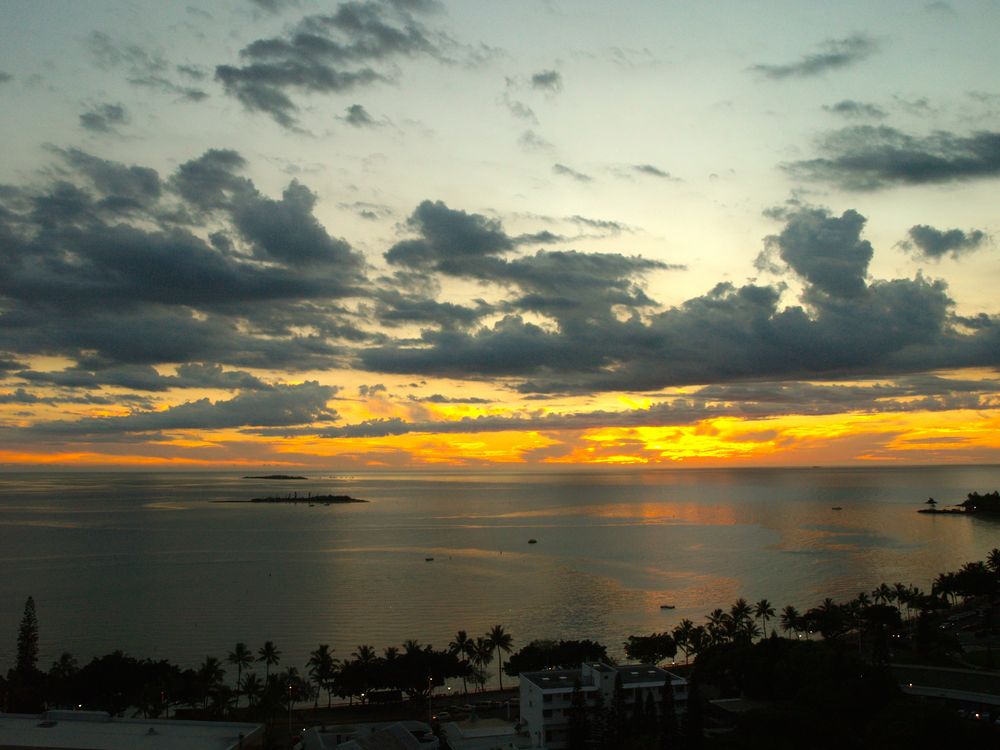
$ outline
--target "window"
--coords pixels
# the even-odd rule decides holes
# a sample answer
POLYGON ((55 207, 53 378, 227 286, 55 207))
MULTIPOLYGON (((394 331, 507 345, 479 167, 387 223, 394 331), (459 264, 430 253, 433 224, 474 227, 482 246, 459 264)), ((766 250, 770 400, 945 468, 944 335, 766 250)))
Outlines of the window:
POLYGON ((544 703, 548 703, 552 702, 552 700, 553 696, 550 694, 545 694, 543 698, 544 703))

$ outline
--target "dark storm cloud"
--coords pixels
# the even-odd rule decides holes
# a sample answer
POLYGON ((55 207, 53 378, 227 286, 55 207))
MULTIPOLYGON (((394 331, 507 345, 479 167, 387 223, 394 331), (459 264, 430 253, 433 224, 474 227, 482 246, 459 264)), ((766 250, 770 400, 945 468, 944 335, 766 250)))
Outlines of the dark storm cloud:
POLYGON ((292 93, 338 93, 378 83, 395 80, 397 74, 390 62, 399 57, 442 57, 443 38, 426 28, 414 18, 413 13, 429 9, 426 3, 408 2, 379 3, 370 0, 358 2, 343 2, 330 14, 307 16, 287 35, 256 40, 241 51, 242 65, 218 65, 215 76, 223 85, 227 93, 235 97, 249 110, 268 114, 284 127, 296 127, 298 108, 291 98, 292 93))
POLYGON ((118 417, 87 418, 75 421, 56 421, 39 423, 26 430, 27 434, 73 437, 165 432, 183 430, 241 428, 251 426, 270 427, 305 424, 318 421, 329 421, 337 419, 337 413, 326 405, 337 394, 337 388, 308 381, 298 385, 280 385, 271 390, 240 393, 228 400, 212 401, 206 398, 156 411, 140 411, 118 417))
POLYGON ((848 100, 842 100, 832 105, 824 105, 824 109, 829 112, 839 115, 846 118, 856 119, 860 118, 877 119, 881 119, 887 116, 885 110, 875 104, 846 99, 848 100))
POLYGON ((1000 132, 979 131, 968 136, 961 136, 945 131, 939 131, 924 137, 913 136, 887 126, 856 126, 833 132, 824 138, 819 147, 828 156, 786 164, 784 168, 794 176, 815 181, 827 182, 848 190, 873 190, 901 184, 945 183, 1000 175, 1000 132))
POLYGON ((551 93, 557 93, 562 90, 563 82, 561 74, 557 71, 553 70, 544 70, 532 75, 531 80, 531 85, 533 89, 545 91, 551 93))
POLYGON ((185 100, 196 102, 207 98, 208 94, 204 91, 197 88, 178 84, 168 77, 171 73, 170 65, 162 54, 157 51, 144 48, 138 45, 121 45, 102 32, 94 31, 88 39, 88 46, 97 65, 105 70, 116 69, 122 70, 130 84, 177 96, 185 100))
POLYGON ((982 247, 988 239, 988 235, 980 230, 971 230, 967 232, 958 229, 940 230, 928 225, 914 225, 908 232, 909 240, 901 243, 903 247, 925 258, 937 260, 948 254, 956 259, 962 255, 972 252, 982 247))
POLYGON ((878 50, 878 44, 872 39, 863 35, 856 35, 841 39, 829 39, 820 44, 818 52, 802 56, 797 62, 776 65, 764 64, 753 65, 751 70, 771 79, 778 80, 797 77, 810 77, 854 65, 868 58, 878 50))
POLYGON ((943 283, 922 278, 866 281, 872 248, 861 236, 865 218, 850 210, 837 217, 824 210, 805 207, 784 212, 785 229, 768 241, 770 251, 804 279, 803 306, 782 306, 780 286, 719 284, 707 294, 647 317, 611 315, 613 305, 639 307, 650 302, 629 280, 665 266, 622 256, 579 257, 568 253, 545 253, 510 260, 488 256, 459 269, 475 278, 477 274, 518 287, 521 293, 507 302, 511 312, 500 321, 469 330, 424 330, 419 340, 394 342, 364 349, 360 361, 369 368, 384 372, 513 379, 515 388, 526 393, 575 393, 605 390, 654 390, 669 386, 768 378, 844 377, 859 373, 907 373, 947 367, 1000 364, 1000 323, 985 316, 969 321, 952 318, 953 303, 943 283), (543 314, 552 324, 542 326, 518 313, 529 310, 543 314))
POLYGON ((362 385, 358 387, 358 393, 360 397, 367 398, 373 397, 380 393, 387 393, 387 387, 383 384, 375 384, 373 385, 362 385))
POLYGON ((350 125, 357 128, 371 127, 375 127, 378 123, 374 120, 363 106, 359 104, 355 104, 350 106, 346 109, 346 113, 343 119, 350 125))
POLYGON ((147 365, 163 363, 216 362, 240 366, 327 367, 343 350, 332 340, 365 338, 333 301, 353 294, 365 281, 363 260, 344 241, 330 236, 312 214, 316 196, 294 180, 278 200, 262 195, 239 172, 244 160, 233 151, 211 151, 184 164, 166 181, 151 169, 103 160, 77 150, 55 151, 65 162, 56 181, 38 190, 9 189, 0 196, 0 350, 66 356, 79 361, 92 356, 102 369, 120 364, 147 365))
POLYGON ((104 133, 110 133, 115 132, 117 126, 128 123, 128 112, 119 104, 101 104, 79 116, 80 126, 93 132, 104 133))
POLYGON ((561 163, 557 163, 553 165, 552 171, 558 175, 570 177, 579 182, 591 182, 593 178, 588 175, 575 170, 561 163))

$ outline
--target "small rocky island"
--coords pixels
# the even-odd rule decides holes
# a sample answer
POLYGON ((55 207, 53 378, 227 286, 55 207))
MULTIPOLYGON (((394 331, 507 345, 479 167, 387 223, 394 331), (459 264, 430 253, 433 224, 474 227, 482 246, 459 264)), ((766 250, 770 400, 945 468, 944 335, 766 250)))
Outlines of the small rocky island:
POLYGON ((918 513, 931 514, 964 515, 986 515, 1000 517, 1000 490, 989 493, 982 494, 975 492, 968 493, 966 500, 948 508, 938 508, 934 498, 929 498, 924 504, 929 507, 918 509, 918 513))
POLYGON ((218 500, 213 502, 232 503, 259 503, 282 504, 299 504, 306 503, 310 505, 322 505, 356 503, 366 503, 370 501, 354 498, 347 495, 317 495, 309 494, 301 495, 294 493, 289 495, 254 498, 247 500, 218 500))

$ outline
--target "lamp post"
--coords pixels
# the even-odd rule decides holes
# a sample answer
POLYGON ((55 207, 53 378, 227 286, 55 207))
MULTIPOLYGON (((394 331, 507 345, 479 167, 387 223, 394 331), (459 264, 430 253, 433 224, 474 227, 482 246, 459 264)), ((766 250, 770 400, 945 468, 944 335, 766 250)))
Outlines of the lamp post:
POLYGON ((428 724, 432 726, 433 720, 432 703, 433 681, 433 676, 428 675, 428 724))

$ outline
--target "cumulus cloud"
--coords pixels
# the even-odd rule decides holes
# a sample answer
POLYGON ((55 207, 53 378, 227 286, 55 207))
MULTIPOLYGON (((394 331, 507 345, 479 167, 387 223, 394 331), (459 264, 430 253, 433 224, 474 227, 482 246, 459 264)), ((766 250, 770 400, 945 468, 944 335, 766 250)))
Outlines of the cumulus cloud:
POLYGON ((349 295, 365 281, 363 260, 346 242, 331 236, 313 215, 315 195, 294 180, 277 200, 262 194, 240 173, 243 158, 231 151, 211 151, 184 164, 166 180, 154 170, 99 159, 79 150, 56 151, 64 166, 57 180, 38 189, 11 189, 0 196, 0 256, 5 270, 0 275, 0 350, 94 359, 99 365, 213 362, 250 366, 327 367, 339 351, 333 340, 358 335, 342 312, 324 304, 349 295))
POLYGON ((866 59, 876 52, 879 46, 875 40, 863 35, 855 35, 841 39, 829 39, 820 44, 817 52, 805 55, 795 62, 784 64, 760 64, 752 66, 751 70, 773 80, 781 80, 789 78, 817 76, 827 72, 852 66, 866 59))
POLYGON ((768 255, 775 253, 795 272, 810 283, 810 290, 841 297, 857 297, 866 290, 865 277, 874 252, 869 242, 860 238, 866 219, 854 210, 845 211, 840 217, 831 216, 825 209, 802 208, 786 215, 788 221, 780 234, 767 238, 765 254, 758 257, 757 264, 760 269, 767 264, 768 255))
POLYGON ((399 57, 418 57, 443 58, 443 46, 450 44, 442 35, 432 32, 417 20, 414 14, 430 9, 426 3, 406 2, 383 2, 367 1, 341 3, 329 14, 307 16, 290 32, 283 36, 259 39, 240 50, 241 65, 217 65, 215 74, 228 94, 239 100, 247 110, 267 114, 284 127, 292 128, 297 126, 298 105, 292 99, 293 94, 309 93, 324 94, 339 93, 395 80, 398 75, 390 62, 399 57))
POLYGON ((982 247, 988 239, 988 235, 980 230, 970 230, 966 232, 959 229, 940 230, 928 225, 914 225, 908 232, 909 239, 901 243, 903 247, 926 259, 938 260, 946 255, 956 259, 962 255, 970 253, 982 247))
POLYGON ((471 329, 424 330, 418 340, 402 340, 368 348, 360 355, 364 366, 381 372, 511 378, 523 393, 575 393, 605 390, 653 390, 671 386, 771 378, 845 377, 855 373, 906 373, 951 366, 994 366, 1000 362, 1000 324, 985 316, 969 321, 953 318, 953 303, 943 282, 923 279, 868 280, 872 248, 862 236, 865 218, 853 210, 834 215, 823 209, 803 207, 784 212, 785 228, 767 241, 769 254, 804 280, 803 305, 782 305, 782 286, 719 284, 706 294, 669 309, 640 316, 611 314, 615 304, 638 308, 651 302, 630 281, 664 265, 621 256, 578 257, 566 252, 538 254, 522 258, 480 257, 477 263, 457 266, 470 276, 516 283, 521 293, 508 301, 510 312, 499 320, 471 329), (553 325, 542 325, 522 314, 530 311, 544 316, 553 325))
POLYGON ((827 182, 848 190, 874 190, 896 185, 945 183, 1000 175, 1000 132, 982 131, 963 137, 943 130, 927 136, 913 136, 887 126, 855 126, 832 132, 821 141, 820 148, 827 156, 785 164, 784 168, 794 176, 809 180, 827 182))

